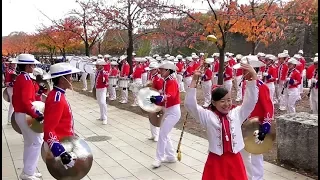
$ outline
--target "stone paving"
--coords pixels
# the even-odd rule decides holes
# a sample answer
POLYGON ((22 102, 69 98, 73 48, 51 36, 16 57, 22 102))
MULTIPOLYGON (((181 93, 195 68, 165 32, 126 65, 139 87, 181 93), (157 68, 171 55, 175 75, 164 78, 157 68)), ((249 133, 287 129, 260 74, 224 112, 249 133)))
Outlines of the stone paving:
MULTIPOLYGON (((150 135, 148 119, 139 115, 110 106, 108 106, 108 125, 102 125, 101 121, 97 121, 99 114, 99 108, 96 102, 93 98, 75 92, 67 91, 68 101, 71 105, 75 121, 75 128, 76 132, 80 137, 85 138, 93 136, 111 136, 110 140, 99 142, 88 142, 93 152, 94 161, 91 170, 83 180, 150 180, 158 180, 162 179, 167 180, 200 180, 207 156, 207 150, 208 144, 207 140, 185 132, 182 144, 182 161, 172 164, 163 164, 159 169, 152 169, 151 165, 155 153, 156 143, 147 139, 150 135)), ((22 136, 15 132, 11 126, 7 125, 7 113, 8 103, 3 100, 2 103, 2 179, 7 180, 16 180, 21 172, 23 165, 23 141, 22 136)), ((269 163, 265 162, 264 166, 265 172, 265 180, 304 180, 311 179, 304 176, 269 163)), ((38 171, 42 173, 44 180, 49 180, 54 179, 49 173, 43 160, 39 158, 38 171)), ((175 147, 176 147, 180 136, 181 130, 175 129, 170 133, 175 147)))

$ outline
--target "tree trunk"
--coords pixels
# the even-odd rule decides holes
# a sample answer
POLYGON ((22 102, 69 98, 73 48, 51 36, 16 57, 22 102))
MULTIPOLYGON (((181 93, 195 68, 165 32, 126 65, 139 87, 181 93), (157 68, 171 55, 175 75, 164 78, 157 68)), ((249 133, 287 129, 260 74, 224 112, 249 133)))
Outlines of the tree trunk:
POLYGON ((101 41, 98 41, 98 54, 101 54, 101 41))
MULTIPOLYGON (((130 70, 129 74, 131 75, 133 71, 133 67, 132 66, 133 62, 132 61, 133 45, 133 33, 131 27, 130 29, 130 25, 129 26, 128 32, 129 42, 127 50, 127 60, 130 66, 130 70)), ((130 24, 131 24, 132 23, 128 23, 130 24)))
POLYGON ((255 42, 251 42, 251 46, 252 50, 251 48, 251 54, 254 55, 255 54, 255 50, 256 44, 255 42))
POLYGON ((225 49, 224 47, 220 48, 218 46, 219 54, 220 54, 219 57, 219 64, 218 79, 218 85, 223 85, 223 81, 224 65, 224 49, 225 49))
POLYGON ((86 56, 90 56, 90 52, 89 43, 88 42, 84 42, 85 44, 85 52, 86 56))

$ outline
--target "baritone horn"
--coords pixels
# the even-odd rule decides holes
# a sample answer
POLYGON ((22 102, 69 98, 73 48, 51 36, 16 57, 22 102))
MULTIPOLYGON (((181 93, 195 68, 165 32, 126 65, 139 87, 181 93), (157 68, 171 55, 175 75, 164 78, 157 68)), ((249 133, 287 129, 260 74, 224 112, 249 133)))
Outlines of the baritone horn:
POLYGON ((148 117, 151 124, 156 127, 160 127, 161 125, 163 114, 162 109, 163 109, 162 107, 150 102, 150 97, 152 96, 156 96, 160 95, 160 93, 154 89, 150 87, 147 87, 140 89, 137 96, 137 99, 139 107, 144 111, 148 113, 148 117))
POLYGON ((55 179, 62 180, 76 180, 81 179, 87 175, 90 170, 92 166, 93 160, 93 155, 91 150, 89 146, 86 141, 76 136, 66 137, 62 138, 60 142, 68 153, 75 155, 75 163, 73 167, 66 169, 59 158, 54 157, 47 143, 45 142, 42 144, 41 153, 42 158, 46 164, 47 168, 49 172, 55 179))
POLYGON ((214 35, 209 35, 205 38, 209 41, 215 43, 217 41, 217 37, 214 35))
POLYGON ((261 154, 266 153, 270 150, 272 149, 274 142, 276 138, 276 130, 275 128, 276 126, 274 121, 272 121, 271 128, 270 132, 266 135, 264 140, 263 143, 259 144, 258 145, 255 141, 256 137, 253 135, 254 131, 259 130, 259 126, 260 126, 259 120, 256 116, 245 121, 242 126, 242 130, 244 141, 245 146, 244 149, 248 152, 254 154, 261 154))

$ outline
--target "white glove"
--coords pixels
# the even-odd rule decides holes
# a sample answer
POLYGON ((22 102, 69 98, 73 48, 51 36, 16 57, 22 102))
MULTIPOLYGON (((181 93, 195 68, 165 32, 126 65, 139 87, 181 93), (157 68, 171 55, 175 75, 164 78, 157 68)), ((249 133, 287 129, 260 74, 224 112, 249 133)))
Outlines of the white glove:
POLYGON ((75 164, 77 158, 75 154, 76 153, 70 152, 69 154, 72 158, 72 159, 69 163, 64 165, 65 168, 67 169, 72 168, 75 164))
POLYGON ((107 81, 106 80, 104 76, 103 78, 103 82, 107 81))
POLYGON ((314 78, 312 78, 311 81, 313 83, 315 83, 317 80, 314 78))
POLYGON ((286 81, 289 81, 290 80, 289 76, 287 79, 286 77, 286 81))
POLYGON ((263 76, 268 76, 268 74, 269 73, 265 72, 264 71, 263 76))
POLYGON ((255 136, 255 143, 257 144, 261 144, 264 142, 258 139, 259 135, 257 134, 259 134, 259 130, 255 130, 257 131, 254 131, 253 135, 255 136))

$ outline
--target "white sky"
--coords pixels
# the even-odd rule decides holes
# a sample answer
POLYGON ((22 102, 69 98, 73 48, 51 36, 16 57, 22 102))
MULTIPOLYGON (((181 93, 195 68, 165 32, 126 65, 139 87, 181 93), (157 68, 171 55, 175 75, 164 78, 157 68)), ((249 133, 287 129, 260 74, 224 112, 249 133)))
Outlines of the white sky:
MULTIPOLYGON (((47 15, 52 19, 60 19, 72 9, 78 7, 77 3, 73 0, 2 0, 2 36, 6 36, 15 31, 23 31, 27 33, 31 33, 36 31, 37 27, 39 27, 42 23, 46 25, 51 25, 51 22, 37 10, 37 8, 47 15)), ((196 9, 203 10, 208 8, 206 0, 165 0, 177 4, 181 4, 181 1, 188 6, 196 9)), ((246 3, 250 0, 237 0, 242 3, 246 3)), ((106 0, 109 2, 111 0, 106 0)))

